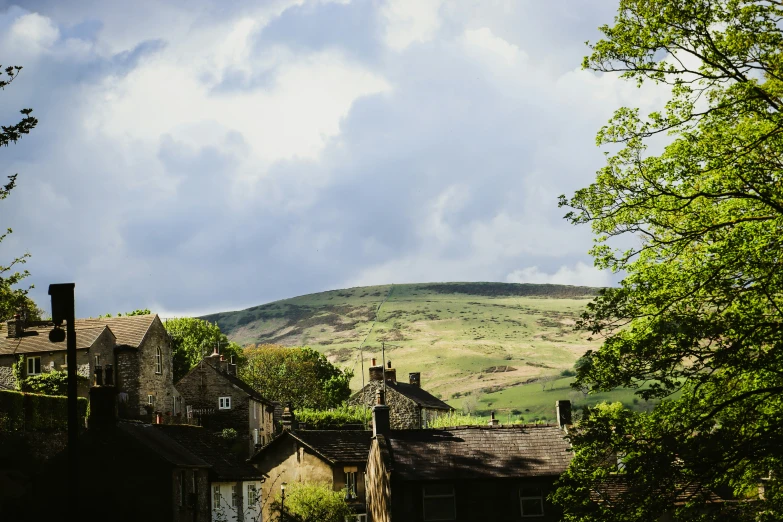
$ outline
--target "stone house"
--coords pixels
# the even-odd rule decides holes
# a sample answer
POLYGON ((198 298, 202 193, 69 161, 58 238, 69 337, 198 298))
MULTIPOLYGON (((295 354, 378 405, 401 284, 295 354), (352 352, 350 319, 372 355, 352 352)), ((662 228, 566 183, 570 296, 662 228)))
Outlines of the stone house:
POLYGON ((446 415, 453 411, 452 407, 425 390, 421 388, 421 376, 420 372, 409 373, 409 383, 399 382, 396 377, 396 369, 392 368, 390 360, 386 369, 381 365, 377 365, 374 357, 369 372, 369 382, 349 399, 348 403, 352 405, 363 405, 373 407, 378 390, 385 390, 385 400, 390 409, 391 425, 392 429, 413 429, 426 428, 432 420, 441 415, 446 415))
POLYGON ((275 419, 275 403, 266 399, 249 385, 236 376, 236 365, 231 364, 215 352, 210 356, 205 358, 176 383, 176 388, 182 399, 187 416, 192 416, 193 420, 214 433, 229 428, 236 430, 240 444, 239 453, 246 457, 252 455, 256 449, 271 441, 276 432, 275 419))
MULTIPOLYGON (((301 430, 285 428, 281 434, 250 458, 249 462, 263 474, 262 497, 270 500, 279 492, 281 483, 310 482, 328 483, 336 491, 345 491, 357 520, 366 520, 365 511, 365 470, 369 452, 372 432, 365 430, 301 430)), ((262 520, 276 520, 269 507, 271 502, 266 501, 262 514, 262 520)))
MULTIPOLYGON (((79 437, 79 489, 83 494, 79 519, 85 521, 172 522, 210 522, 210 473, 213 466, 166 434, 162 426, 117 418, 117 390, 112 386, 97 386, 90 389, 90 413, 87 430, 79 437)), ((30 491, 30 516, 13 520, 41 520, 54 513, 60 513, 67 504, 67 488, 62 486, 68 481, 67 468, 67 449, 50 460, 30 491)))
MULTIPOLYGON (((85 379, 79 395, 86 397, 89 385, 97 367, 113 367, 120 399, 121 416, 125 418, 139 418, 155 413, 160 422, 181 412, 173 384, 172 359, 170 339, 159 317, 155 314, 93 319, 76 319, 75 324, 77 347, 77 374, 85 379)), ((28 376, 55 370, 67 370, 66 357, 66 342, 50 342, 48 334, 55 326, 50 322, 27 323, 18 318, 7 322, 6 330, 0 334, 0 384, 11 389, 17 386, 12 366, 22 358, 22 376, 28 376)))
POLYGON ((155 425, 157 429, 186 449, 209 464, 208 481, 211 521, 216 522, 230 520, 260 522, 261 504, 262 473, 247 462, 236 457, 229 449, 225 441, 220 439, 201 427, 185 425, 155 425))
POLYGON ((560 520, 561 512, 546 500, 555 480, 569 465, 572 453, 559 425, 470 426, 430 429, 396 430, 391 428, 389 417, 390 408, 381 402, 373 408, 373 436, 367 464, 367 511, 372 522, 407 521, 471 521, 478 520, 515 521, 530 518, 543 521, 560 520))

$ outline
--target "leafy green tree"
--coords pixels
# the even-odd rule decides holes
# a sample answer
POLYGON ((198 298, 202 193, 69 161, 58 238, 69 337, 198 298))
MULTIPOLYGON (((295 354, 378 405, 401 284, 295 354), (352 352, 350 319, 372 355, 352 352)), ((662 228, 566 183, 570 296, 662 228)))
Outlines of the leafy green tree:
POLYGON ((328 361, 324 355, 310 347, 287 347, 272 345, 263 345, 258 347, 245 349, 247 363, 241 371, 241 377, 270 400, 292 402, 296 408, 304 408, 324 409, 340 406, 350 395, 350 383, 353 373, 349 370, 341 370, 328 361))
MULTIPOLYGON (((289 522, 344 522, 351 514, 351 510, 345 500, 345 493, 333 491, 330 485, 318 483, 289 483, 287 489, 284 505, 285 513, 285 520, 289 522)), ((281 507, 280 502, 281 498, 279 493, 271 505, 271 512, 280 513, 281 507)))
POLYGON ((678 505, 687 486, 732 490, 737 497, 755 500, 737 503, 729 519, 782 520, 783 431, 783 189, 783 2, 776 0, 621 0, 613 25, 602 26, 603 39, 592 46, 583 66, 598 72, 619 73, 625 79, 670 90, 670 98, 661 110, 644 116, 635 108, 620 108, 598 135, 598 146, 608 146, 607 161, 593 184, 560 203, 572 208, 566 217, 575 224, 590 224, 597 237, 592 253, 597 267, 625 275, 619 288, 605 289, 588 308, 578 326, 604 338, 601 349, 588 353, 577 371, 577 386, 594 391, 636 386, 640 398, 661 400, 652 411, 635 413, 617 409, 588 410, 573 438, 575 458, 554 498, 566 510, 566 520, 652 520, 665 510, 681 521, 715 519, 723 515, 709 512, 705 497, 697 494, 678 505), (599 506, 589 500, 590 492, 599 491, 617 473, 629 491, 620 500, 599 506), (658 154, 647 152, 651 139, 666 147, 658 154), (615 238, 629 236, 628 248, 619 248, 615 238), (759 484, 765 484, 765 495, 759 495, 759 484))
MULTIPOLYGON (((5 320, 10 319, 20 310, 30 320, 40 320, 41 312, 35 304, 27 295, 32 286, 25 289, 15 287, 30 274, 27 270, 18 271, 18 267, 24 264, 30 256, 28 252, 14 259, 7 265, 0 265, 0 319, 5 320)), ((2 126, 0 132, 0 146, 8 146, 12 143, 16 143, 22 136, 27 134, 37 125, 38 120, 31 116, 32 109, 27 108, 20 111, 24 118, 14 124, 2 126)), ((17 66, 5 67, 4 72, 0 71, 0 89, 4 89, 13 82, 23 67, 17 66)), ((16 185, 17 174, 8 176, 8 182, 4 185, 0 185, 0 200, 6 199, 16 185)), ((4 234, 0 234, 0 243, 13 231, 9 227, 4 234)))
POLYGON ((246 363, 242 347, 236 343, 229 341, 226 335, 221 332, 218 325, 200 319, 187 317, 183 318, 168 319, 163 323, 172 340, 173 378, 176 383, 204 357, 210 355, 216 348, 228 361, 233 357, 239 369, 246 363))

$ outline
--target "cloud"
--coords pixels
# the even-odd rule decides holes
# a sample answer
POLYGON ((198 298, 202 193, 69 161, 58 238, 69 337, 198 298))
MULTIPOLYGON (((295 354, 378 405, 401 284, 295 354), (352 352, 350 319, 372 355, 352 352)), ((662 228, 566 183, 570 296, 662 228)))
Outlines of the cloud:
POLYGON ((541 271, 537 266, 533 266, 513 271, 507 275, 506 281, 510 283, 560 284, 565 285, 600 287, 611 286, 611 278, 609 274, 587 265, 579 261, 573 268, 566 266, 561 266, 555 273, 551 274, 541 271))
POLYGON ((589 184, 605 159, 594 145, 594 134, 620 104, 654 107, 666 94, 579 69, 584 40, 593 39, 605 12, 592 6, 544 9, 537 4, 501 1, 352 3, 296 0, 219 2, 194 0, 189 5, 140 1, 132 5, 93 1, 89 15, 62 2, 37 0, 35 12, 12 7, 0 13, 0 26, 10 28, 24 18, 37 29, 26 32, 36 50, 17 82, 1 93, 0 117, 12 122, 21 107, 33 107, 41 123, 31 134, 2 152, 8 173, 19 172, 19 186, 3 203, 5 222, 15 233, 0 245, 0 260, 28 251, 34 299, 44 305, 49 282, 76 281, 80 316, 150 307, 172 315, 236 309, 291 296, 354 285, 405 282, 532 279, 602 285, 606 280, 589 267, 590 229, 565 223, 556 198, 589 184))

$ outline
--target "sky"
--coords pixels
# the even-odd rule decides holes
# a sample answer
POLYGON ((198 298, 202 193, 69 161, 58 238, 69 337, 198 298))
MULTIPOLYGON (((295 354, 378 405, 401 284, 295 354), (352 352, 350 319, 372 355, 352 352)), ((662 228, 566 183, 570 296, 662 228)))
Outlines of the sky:
POLYGON ((594 239, 589 227, 566 223, 557 199, 591 183, 605 159, 594 138, 619 106, 656 106, 661 93, 580 68, 587 42, 599 39, 598 26, 612 21, 617 5, 615 1, 465 0, 267 0, 75 1, 47 0, 7 3, 0 0, 0 63, 25 67, 16 81, 0 93, 0 123, 16 123, 21 108, 32 107, 40 125, 28 136, 2 151, 2 176, 19 173, 18 186, 0 206, 4 226, 14 230, 0 245, 0 262, 29 251, 31 297, 47 311, 49 283, 75 282, 78 317, 148 308, 165 316, 192 315, 243 308, 283 298, 332 289, 391 283, 470 281, 611 285, 618 276, 596 270, 588 253, 594 239))

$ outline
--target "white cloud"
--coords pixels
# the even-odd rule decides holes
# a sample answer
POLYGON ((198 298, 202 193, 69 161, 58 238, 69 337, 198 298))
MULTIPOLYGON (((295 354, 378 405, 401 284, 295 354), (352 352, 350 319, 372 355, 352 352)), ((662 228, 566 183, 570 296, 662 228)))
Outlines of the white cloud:
POLYGON ((477 49, 483 51, 481 56, 486 57, 488 53, 502 59, 508 65, 512 65, 519 59, 523 60, 527 58, 526 54, 516 46, 497 36, 487 27, 477 29, 469 29, 464 32, 462 38, 463 43, 469 48, 477 49))
POLYGON ((60 34, 58 29, 51 19, 36 13, 27 13, 19 16, 14 20, 4 37, 2 43, 2 47, 6 56, 13 56, 13 60, 32 60, 42 53, 49 52, 51 48, 59 38, 60 34))
POLYGON ((512 283, 558 284, 567 285, 599 287, 605 287, 611 285, 611 278, 608 272, 599 270, 594 267, 579 262, 572 268, 565 266, 561 266, 555 273, 550 274, 540 270, 538 266, 532 266, 513 271, 507 275, 506 281, 512 283))
POLYGON ((385 43, 395 51, 402 51, 414 42, 427 42, 434 37, 441 25, 439 11, 443 0, 388 0, 381 9, 381 15, 385 22, 385 43))

